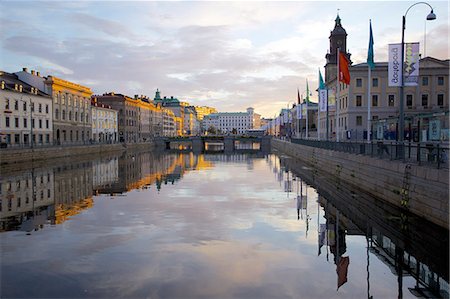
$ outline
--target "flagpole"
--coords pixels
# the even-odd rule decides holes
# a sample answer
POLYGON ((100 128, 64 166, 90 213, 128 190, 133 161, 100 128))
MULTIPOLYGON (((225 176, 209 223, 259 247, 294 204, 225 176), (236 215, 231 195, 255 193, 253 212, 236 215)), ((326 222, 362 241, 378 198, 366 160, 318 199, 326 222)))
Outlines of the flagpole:
POLYGON ((307 91, 306 100, 306 139, 309 139, 309 133, 308 128, 309 130, 308 116, 309 112, 308 114, 308 109, 309 93, 308 82, 306 78, 307 91))
POLYGON ((370 135, 371 131, 371 104, 372 106, 371 99, 371 70, 374 65, 373 48, 373 36, 372 31, 371 20, 369 20, 369 24, 370 30, 369 37, 368 58, 367 56, 368 77, 368 87, 367 102, 368 106, 367 125, 367 143, 370 143, 371 137, 370 135))
POLYGON ((337 48, 337 76, 336 81, 337 79, 336 86, 336 91, 335 110, 335 125, 336 137, 336 141, 338 142, 340 141, 339 132, 339 104, 338 106, 339 100, 340 86, 339 82, 340 77, 339 64, 340 48, 337 48))
POLYGON ((371 123, 370 116, 371 118, 371 68, 368 63, 368 84, 367 103, 368 107, 367 122, 367 143, 370 143, 371 123))
MULTIPOLYGON (((317 114, 318 112, 317 121, 317 140, 320 141, 320 133, 321 129, 320 120, 320 105, 318 102, 318 110, 317 114)), ((321 100, 317 101, 320 102, 320 101, 321 100)))
POLYGON ((326 88, 326 140, 329 141, 329 110, 328 95, 329 91, 327 85, 326 88))

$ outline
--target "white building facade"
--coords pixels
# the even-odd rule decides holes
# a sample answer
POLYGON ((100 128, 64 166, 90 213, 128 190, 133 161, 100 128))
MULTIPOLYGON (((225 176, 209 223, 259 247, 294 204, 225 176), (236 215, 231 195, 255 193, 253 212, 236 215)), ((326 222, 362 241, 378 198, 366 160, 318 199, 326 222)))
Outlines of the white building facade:
POLYGON ((232 112, 214 113, 204 116, 203 123, 203 129, 206 131, 212 127, 220 133, 227 134, 244 134, 250 129, 255 129, 259 128, 260 124, 260 115, 255 113, 254 114, 254 109, 250 107, 251 108, 247 108, 247 112, 232 112))
POLYGON ((15 74, 0 72, 0 79, 1 84, 0 95, 0 133, 2 146, 26 146, 38 146, 51 145, 53 138, 53 125, 52 102, 51 97, 40 91, 35 87, 29 85, 19 80, 15 74))
POLYGON ((92 117, 91 121, 92 123, 92 136, 93 142, 106 143, 116 143, 118 140, 118 128, 117 124, 118 118, 118 113, 109 106, 98 103, 93 102, 91 107, 92 111, 91 115, 92 117))

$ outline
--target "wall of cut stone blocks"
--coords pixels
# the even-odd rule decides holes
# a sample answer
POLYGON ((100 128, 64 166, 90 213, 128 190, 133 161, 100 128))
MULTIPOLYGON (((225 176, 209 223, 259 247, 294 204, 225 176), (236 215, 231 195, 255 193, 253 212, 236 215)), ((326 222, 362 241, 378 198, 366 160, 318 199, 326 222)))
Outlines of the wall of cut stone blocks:
MULTIPOLYGON (((305 162, 330 175, 330 179, 342 180, 363 191, 367 192, 376 197, 401 207, 402 196, 406 164, 399 161, 384 160, 367 156, 351 154, 301 145, 275 139, 271 141, 273 148, 305 162)), ((449 173, 447 169, 439 169, 411 164, 409 183, 409 197, 407 209, 413 213, 441 226, 448 228, 449 224, 449 173)))

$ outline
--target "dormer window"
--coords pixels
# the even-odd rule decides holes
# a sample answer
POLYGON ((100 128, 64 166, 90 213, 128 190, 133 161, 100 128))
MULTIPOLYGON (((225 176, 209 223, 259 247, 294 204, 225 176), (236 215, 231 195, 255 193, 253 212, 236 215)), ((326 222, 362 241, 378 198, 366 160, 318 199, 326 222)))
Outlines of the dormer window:
POLYGON ((22 85, 19 85, 19 92, 22 92, 23 88, 22 85))
POLYGON ((1 89, 4 90, 5 88, 5 81, 1 81, 1 89))
POLYGON ((17 92, 18 88, 18 84, 15 84, 14 88, 17 92))
POLYGON ((31 93, 34 94, 34 87, 31 87, 31 93))

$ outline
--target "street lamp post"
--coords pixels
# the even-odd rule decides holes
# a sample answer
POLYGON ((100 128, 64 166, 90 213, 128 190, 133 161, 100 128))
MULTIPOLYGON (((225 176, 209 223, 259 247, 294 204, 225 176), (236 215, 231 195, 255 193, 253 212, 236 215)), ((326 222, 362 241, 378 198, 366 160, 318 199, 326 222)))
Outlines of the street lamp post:
POLYGON ((402 159, 404 159, 404 147, 403 149, 404 141, 404 65, 403 67, 404 61, 404 39, 406 20, 406 16, 410 9, 414 6, 420 4, 424 4, 430 7, 431 11, 427 16, 426 20, 436 20, 436 15, 434 14, 432 6, 426 2, 417 2, 409 7, 406 11, 402 19, 402 30, 401 53, 401 59, 402 65, 401 74, 400 97, 399 120, 399 140, 401 148, 400 153, 402 159))
POLYGON ((293 115, 292 117, 292 113, 290 108, 289 108, 291 103, 294 104, 294 102, 292 101, 288 101, 287 106, 287 116, 286 133, 286 140, 289 137, 289 132, 292 132, 291 133, 290 135, 292 135, 293 115), (289 121, 291 117, 291 124, 289 121), (289 129, 289 131, 288 132, 288 127, 289 129))

